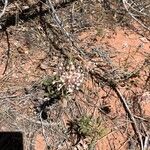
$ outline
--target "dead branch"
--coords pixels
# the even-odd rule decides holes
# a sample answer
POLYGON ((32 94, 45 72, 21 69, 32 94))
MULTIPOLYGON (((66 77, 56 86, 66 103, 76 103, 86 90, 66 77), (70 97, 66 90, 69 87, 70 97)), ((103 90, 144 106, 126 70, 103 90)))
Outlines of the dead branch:
POLYGON ((7 30, 4 32, 6 33, 7 41, 8 48, 7 51, 7 59, 4 71, 3 72, 3 76, 7 70, 9 62, 10 56, 10 45, 9 36, 7 30))
MULTIPOLYGON (((24 23, 30 21, 28 20, 33 20, 37 18, 38 16, 39 18, 39 15, 43 16, 48 13, 49 13, 49 8, 47 4, 42 1, 38 1, 37 3, 30 6, 21 8, 21 11, 17 11, 17 14, 15 10, 12 14, 12 11, 11 14, 7 14, 1 17, 0 18, 1 18, 0 23, 0 31, 2 31, 7 30, 5 29, 11 26, 15 26, 16 24, 16 16, 18 16, 19 20, 20 23, 22 21, 24 23), (38 9, 41 3, 44 4, 45 7, 44 8, 41 13, 38 9)), ((75 1, 78 1, 76 0, 69 0, 67 1, 58 1, 54 3, 54 8, 57 9, 63 8, 67 6, 69 4, 75 1)))
POLYGON ((41 123, 42 131, 45 141, 47 148, 48 150, 50 147, 48 143, 47 136, 46 136, 44 127, 42 117, 42 111, 41 111, 39 116, 40 118, 41 123))
POLYGON ((97 72, 98 73, 94 72, 90 72, 91 75, 94 76, 94 77, 97 81, 98 79, 104 82, 111 88, 112 88, 120 100, 124 108, 124 109, 128 115, 132 123, 131 124, 133 129, 135 133, 136 135, 137 133, 140 143, 141 150, 145 150, 144 147, 144 145, 140 129, 139 128, 136 120, 127 103, 126 100, 117 86, 117 84, 112 80, 110 80, 102 76, 97 72))
POLYGON ((144 24, 138 19, 137 19, 136 15, 132 13, 129 9, 131 7, 132 9, 138 13, 143 14, 141 15, 149 16, 149 15, 140 11, 136 10, 132 7, 131 6, 132 5, 128 3, 127 0, 122 0, 123 4, 125 9, 132 18, 139 24, 144 28, 149 31, 150 31, 150 27, 148 27, 144 24))
POLYGON ((132 120, 132 125, 133 129, 138 136, 140 142, 141 150, 144 150, 144 146, 142 137, 141 132, 139 128, 136 120, 129 107, 126 101, 126 100, 119 89, 115 86, 116 87, 112 87, 115 92, 123 105, 126 112, 130 118, 131 122, 132 120))
POLYGON ((0 18, 3 16, 6 10, 6 8, 8 4, 8 0, 5 0, 4 3, 4 7, 0 15, 0 18))
POLYGON ((55 6, 54 8, 53 4, 51 0, 47 0, 48 2, 49 7, 52 12, 52 15, 57 25, 65 36, 66 37, 67 37, 72 48, 73 46, 77 52, 80 52, 78 53, 84 55, 84 53, 78 46, 74 41, 74 40, 70 34, 65 30, 63 23, 59 18, 59 17, 56 12, 55 10, 55 6))

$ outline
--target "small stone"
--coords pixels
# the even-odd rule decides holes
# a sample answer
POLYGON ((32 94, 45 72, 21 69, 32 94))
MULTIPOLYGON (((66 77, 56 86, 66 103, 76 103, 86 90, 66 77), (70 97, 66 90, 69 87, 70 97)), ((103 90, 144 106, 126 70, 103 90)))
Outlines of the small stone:
POLYGON ((48 65, 47 64, 43 62, 44 63, 41 63, 40 67, 42 70, 46 70, 48 67, 48 65))

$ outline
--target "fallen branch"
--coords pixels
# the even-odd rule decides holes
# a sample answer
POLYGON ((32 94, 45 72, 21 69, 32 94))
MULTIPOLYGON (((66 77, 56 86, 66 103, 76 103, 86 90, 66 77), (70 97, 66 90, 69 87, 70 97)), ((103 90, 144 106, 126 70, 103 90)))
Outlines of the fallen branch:
MULTIPOLYGON (((130 16, 139 24, 144 28, 149 31, 150 31, 150 27, 148 27, 145 25, 138 19, 134 16, 134 14, 129 11, 128 7, 130 7, 129 2, 128 4, 127 0, 122 0, 124 7, 130 16)), ((149 16, 149 15, 148 14, 148 16, 149 16)))
POLYGON ((109 87, 113 89, 113 90, 116 94, 120 100, 123 106, 125 111, 128 115, 132 123, 131 124, 133 129, 135 133, 136 134, 137 134, 140 144, 141 150, 147 150, 145 149, 144 149, 144 145, 140 129, 139 128, 136 120, 129 107, 126 101, 126 100, 119 89, 118 90, 117 84, 113 81, 106 78, 100 75, 99 73, 95 72, 90 72, 90 73, 97 81, 98 79, 106 83, 109 87))
MULTIPOLYGON (((16 12, 9 14, 6 15, 0 18, 1 19, 0 22, 0 31, 5 31, 6 29, 7 28, 11 26, 15 26, 16 24, 16 16, 18 16, 19 20, 19 22, 23 22, 23 23, 27 22, 31 20, 33 20, 38 17, 39 17, 39 15, 43 16, 48 13, 49 13, 49 8, 46 3, 45 3, 41 1, 39 1, 39 2, 35 4, 30 6, 27 9, 26 7, 19 12, 16 13, 16 12), (38 9, 41 3, 44 4, 45 4, 45 9, 41 12, 42 11, 38 11, 38 9)), ((70 0, 66 1, 59 1, 59 4, 58 2, 54 4, 54 8, 57 9, 64 8, 69 4, 75 1, 78 1, 76 0, 70 0)))
POLYGON ((8 4, 8 0, 5 0, 4 3, 4 7, 0 15, 0 18, 3 16, 6 10, 6 8, 8 4))
POLYGON ((52 15, 57 25, 65 36, 65 38, 66 36, 69 41, 72 48, 73 46, 77 52, 80 52, 78 53, 84 55, 84 51, 83 53, 82 49, 80 49, 76 43, 75 43, 73 38, 72 37, 69 33, 69 32, 66 31, 64 27, 63 23, 59 18, 59 17, 56 12, 55 7, 54 8, 53 4, 51 0, 47 0, 48 2, 49 7, 51 12, 52 12, 52 15))
POLYGON ((140 142, 141 150, 147 150, 143 148, 145 147, 144 146, 142 136, 139 128, 137 124, 137 122, 128 105, 125 98, 124 97, 119 89, 115 86, 116 87, 112 87, 115 92, 123 105, 125 110, 129 117, 132 122, 132 125, 133 129, 138 136, 140 142))
POLYGON ((6 72, 8 67, 10 56, 10 49, 11 51, 10 45, 9 36, 7 30, 4 32, 6 33, 7 41, 8 48, 7 51, 7 58, 5 68, 3 72, 3 76, 6 72))
POLYGON ((47 148, 48 149, 50 149, 50 145, 48 143, 47 136, 46 136, 44 127, 42 117, 42 111, 41 111, 39 116, 40 118, 42 130, 42 133, 44 137, 47 148))

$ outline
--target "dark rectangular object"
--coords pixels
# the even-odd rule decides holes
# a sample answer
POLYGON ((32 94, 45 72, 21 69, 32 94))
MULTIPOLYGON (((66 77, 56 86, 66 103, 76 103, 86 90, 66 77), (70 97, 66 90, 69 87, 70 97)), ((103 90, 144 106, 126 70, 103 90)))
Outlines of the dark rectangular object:
POLYGON ((21 132, 0 132, 0 150, 23 150, 23 136, 21 132))

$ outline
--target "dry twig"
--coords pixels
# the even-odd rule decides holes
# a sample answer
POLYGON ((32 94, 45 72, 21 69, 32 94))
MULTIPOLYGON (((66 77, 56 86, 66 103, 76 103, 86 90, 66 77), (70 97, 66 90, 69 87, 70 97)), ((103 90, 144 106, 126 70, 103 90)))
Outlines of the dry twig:
MULTIPOLYGON (((131 11, 129 11, 129 7, 131 7, 133 9, 133 7, 131 7, 131 4, 128 3, 127 0, 122 0, 124 7, 128 13, 137 23, 140 24, 143 28, 147 29, 148 31, 150 31, 150 27, 148 27, 142 23, 139 19, 137 19, 134 14, 131 11)), ((137 10, 136 10, 138 13, 142 13, 142 14, 147 16, 147 15, 149 16, 148 14, 145 14, 145 13, 144 14, 141 12, 137 10)), ((134 10, 135 10, 135 9, 134 10)))
POLYGON ((139 128, 136 120, 128 105, 126 100, 119 89, 118 90, 117 83, 114 82, 116 81, 110 80, 102 76, 97 72, 98 73, 94 72, 90 72, 91 75, 95 77, 94 78, 97 80, 98 79, 104 82, 111 88, 112 88, 120 100, 124 108, 124 109, 128 115, 132 123, 131 122, 132 126, 133 129, 135 133, 136 135, 137 133, 140 143, 141 150, 144 150, 144 145, 140 129, 139 128))
POLYGON ((4 7, 0 15, 0 18, 3 16, 6 10, 6 8, 8 4, 8 0, 5 0, 4 3, 4 7))
POLYGON ((40 118, 42 128, 42 132, 44 137, 47 148, 48 149, 50 149, 50 147, 48 143, 47 136, 46 136, 44 127, 43 122, 42 115, 42 111, 41 111, 39 116, 40 118))
POLYGON ((51 0, 47 0, 49 5, 50 11, 52 11, 52 15, 56 23, 62 32, 68 39, 70 43, 70 45, 74 47, 76 51, 83 55, 84 55, 84 53, 78 46, 74 41, 74 40, 71 36, 65 29, 63 23, 59 18, 59 17, 56 12, 51 0))

